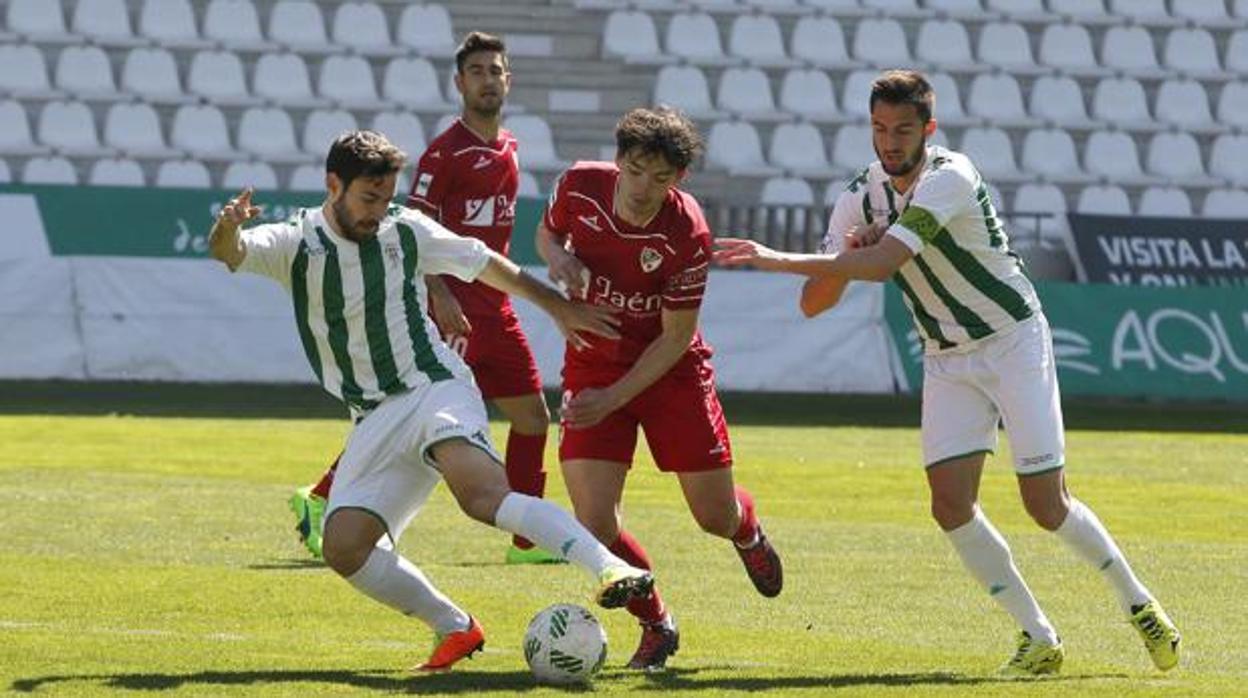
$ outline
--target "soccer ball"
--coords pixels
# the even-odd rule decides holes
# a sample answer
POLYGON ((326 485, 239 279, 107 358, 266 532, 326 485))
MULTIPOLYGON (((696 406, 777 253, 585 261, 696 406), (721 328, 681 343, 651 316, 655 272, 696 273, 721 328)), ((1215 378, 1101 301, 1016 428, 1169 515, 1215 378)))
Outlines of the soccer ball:
POLYGON ((596 618, 585 608, 571 604, 555 604, 539 612, 529 624, 524 641, 524 656, 538 682, 552 684, 569 684, 586 683, 602 668, 607 655, 607 637, 605 631, 596 618))

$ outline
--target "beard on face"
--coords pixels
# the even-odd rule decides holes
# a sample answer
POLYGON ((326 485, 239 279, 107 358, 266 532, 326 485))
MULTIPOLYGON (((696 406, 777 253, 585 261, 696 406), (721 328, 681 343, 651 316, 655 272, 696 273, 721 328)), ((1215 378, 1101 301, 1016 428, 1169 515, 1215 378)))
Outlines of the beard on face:
POLYGON ((902 177, 912 172, 919 164, 922 160, 926 149, 926 136, 924 136, 912 154, 908 157, 899 165, 895 167, 890 167, 877 147, 873 146, 881 164, 886 174, 892 177, 902 177))
POLYGON ((493 97, 489 97, 478 95, 475 99, 471 100, 468 106, 470 110, 479 116, 484 118, 491 119, 498 116, 501 111, 503 100, 500 93, 493 97))
POLYGON ((344 236, 354 241, 363 240, 376 233, 380 222, 352 218, 345 204, 344 197, 340 198, 332 204, 335 216, 344 236))

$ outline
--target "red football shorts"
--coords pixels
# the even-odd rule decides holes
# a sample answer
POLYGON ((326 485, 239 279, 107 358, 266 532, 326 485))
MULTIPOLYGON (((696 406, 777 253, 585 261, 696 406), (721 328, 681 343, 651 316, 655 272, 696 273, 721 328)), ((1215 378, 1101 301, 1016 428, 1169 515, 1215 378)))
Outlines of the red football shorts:
MULTIPOLYGON (((725 418, 714 385, 713 368, 704 363, 693 371, 681 366, 665 375, 623 407, 593 426, 583 429, 572 429, 561 423, 559 453, 561 460, 587 459, 604 460, 631 465, 636 445, 639 425, 643 429, 652 455, 659 469, 665 472, 695 472, 731 467, 732 456, 725 418)), ((585 373, 565 371, 563 398, 564 405, 581 389, 610 386, 623 372, 599 370, 585 373)))
POLYGON ((541 392, 541 381, 534 357, 516 316, 510 312, 496 316, 478 316, 468 317, 473 330, 467 335, 450 335, 445 338, 448 345, 462 357, 471 369, 483 397, 487 399, 514 397, 541 392))

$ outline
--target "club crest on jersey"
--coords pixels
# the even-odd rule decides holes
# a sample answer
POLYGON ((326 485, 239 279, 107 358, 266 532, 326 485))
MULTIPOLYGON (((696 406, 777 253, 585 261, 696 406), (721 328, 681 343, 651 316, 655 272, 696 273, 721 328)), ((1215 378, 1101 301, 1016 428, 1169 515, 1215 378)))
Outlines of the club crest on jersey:
POLYGON ((599 223, 597 215, 589 216, 585 216, 578 216, 579 221, 596 232, 602 232, 602 228, 599 223))
POLYGON ((397 264, 401 261, 402 254, 399 245, 395 244, 386 244, 383 249, 385 257, 391 262, 397 264))
POLYGON ((662 264, 663 260, 661 253, 654 249, 649 247, 642 248, 639 258, 639 262, 642 270, 648 273, 654 271, 662 264))

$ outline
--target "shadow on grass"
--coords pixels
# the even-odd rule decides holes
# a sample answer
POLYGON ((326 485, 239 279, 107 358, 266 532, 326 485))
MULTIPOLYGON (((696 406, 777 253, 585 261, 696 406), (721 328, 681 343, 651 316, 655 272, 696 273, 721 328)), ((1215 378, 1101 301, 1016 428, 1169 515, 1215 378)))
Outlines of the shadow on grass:
MULTIPOLYGON (((890 687, 929 686, 968 686, 990 684, 1014 685, 1020 680, 1004 677, 967 675, 948 672, 924 672, 763 677, 753 676, 732 676, 698 677, 699 673, 710 670, 739 671, 740 667, 723 666, 696 668, 672 668, 663 673, 645 676, 651 685, 643 690, 667 691, 714 690, 757 691, 812 688, 849 688, 867 686, 890 687)), ((1125 674, 1088 675, 1048 677, 1037 680, 1044 683, 1057 682, 1067 683, 1075 681, 1130 678, 1125 674)), ((1036 682, 1024 680, 1023 685, 1036 682)), ((606 676, 617 675, 613 671, 606 676)))
POLYGON ((252 570, 297 570, 320 569, 328 568, 322 560, 304 559, 277 559, 270 562, 258 563, 247 565, 246 568, 252 570))

